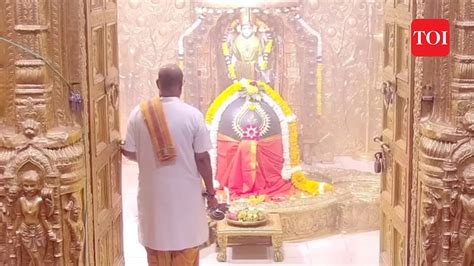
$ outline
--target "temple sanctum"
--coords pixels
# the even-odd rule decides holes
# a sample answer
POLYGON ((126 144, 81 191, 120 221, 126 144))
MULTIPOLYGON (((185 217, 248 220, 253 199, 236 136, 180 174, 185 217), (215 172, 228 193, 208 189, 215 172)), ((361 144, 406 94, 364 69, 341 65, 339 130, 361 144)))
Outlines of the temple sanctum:
POLYGON ((85 265, 147 265, 147 253, 137 237, 139 169, 137 163, 122 156, 129 116, 139 104, 158 95, 158 72, 163 65, 176 64, 184 75, 181 100, 201 112, 212 147, 209 157, 213 185, 219 208, 208 208, 209 240, 200 247, 200 265, 397 265, 474 266, 474 1, 468 0, 41 0, 0 0, 0 266, 85 265), (415 56, 423 41, 427 45, 438 45, 442 37, 445 46, 428 47, 430 53, 449 48, 450 53, 438 56, 415 56), (439 25, 447 25, 443 36, 435 31, 439 25))

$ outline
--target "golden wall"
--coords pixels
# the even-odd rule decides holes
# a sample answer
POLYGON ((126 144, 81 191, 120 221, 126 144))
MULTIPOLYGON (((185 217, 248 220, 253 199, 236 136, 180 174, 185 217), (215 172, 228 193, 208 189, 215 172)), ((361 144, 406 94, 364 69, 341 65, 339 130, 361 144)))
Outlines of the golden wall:
POLYGON ((158 93, 155 83, 159 67, 164 64, 177 62, 178 37, 191 22, 191 9, 189 3, 181 4, 177 1, 171 0, 151 0, 145 1, 137 0, 118 1, 119 48, 121 107, 122 133, 126 128, 126 123, 130 112, 140 101, 158 93))
MULTIPOLYGON (((312 27, 321 33, 323 46, 323 114, 310 119, 300 119, 302 156, 306 163, 312 163, 323 160, 330 161, 335 155, 367 155, 372 159, 371 151, 377 148, 372 142, 373 137, 380 134, 381 116, 381 94, 378 89, 381 60, 381 22, 383 10, 380 1, 359 0, 355 1, 303 1, 302 8, 299 12, 312 27), (311 130, 303 130, 312 126, 311 130)), ((128 114, 140 101, 157 93, 155 81, 159 67, 165 63, 177 62, 178 37, 198 17, 194 10, 197 5, 189 1, 127 0, 119 2, 120 83, 122 105, 122 132, 125 131, 128 114)), ((285 71, 280 72, 282 82, 279 90, 300 118, 309 112, 303 103, 309 92, 301 89, 301 73, 305 73, 303 59, 289 49, 285 49, 282 59, 285 71)), ((224 88, 203 88, 194 88, 208 91, 200 93, 202 98, 199 106, 204 113, 214 96, 210 91, 221 92, 224 88)), ((216 55, 204 53, 214 45, 220 43, 220 39, 206 33, 202 38, 201 52, 205 58, 216 55)), ((282 42, 288 47, 298 44, 298 39, 290 37, 286 34, 276 42, 282 42)), ((198 62, 207 69, 211 68, 204 65, 206 60, 198 62)), ((198 64, 195 70, 202 73, 198 64)), ((291 28, 284 32, 292 32, 291 28)))

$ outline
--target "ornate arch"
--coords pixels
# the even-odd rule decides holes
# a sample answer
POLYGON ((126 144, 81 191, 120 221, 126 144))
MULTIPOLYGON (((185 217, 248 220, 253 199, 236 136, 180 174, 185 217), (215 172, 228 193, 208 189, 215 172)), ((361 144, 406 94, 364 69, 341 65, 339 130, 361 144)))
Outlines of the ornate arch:
POLYGON ((7 164, 5 168, 4 177, 8 179, 14 179, 22 168, 29 163, 35 165, 43 173, 46 178, 55 178, 60 176, 60 173, 52 161, 41 149, 36 147, 32 145, 30 145, 20 150, 18 150, 14 158, 7 164))

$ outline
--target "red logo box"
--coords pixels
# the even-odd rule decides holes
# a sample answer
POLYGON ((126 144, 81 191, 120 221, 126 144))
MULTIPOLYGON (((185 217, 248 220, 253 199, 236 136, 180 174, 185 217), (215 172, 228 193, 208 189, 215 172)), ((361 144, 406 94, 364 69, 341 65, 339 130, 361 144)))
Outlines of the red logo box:
POLYGON ((450 28, 449 21, 445 19, 414 19, 411 25, 411 51, 413 56, 448 56, 450 51, 450 28))

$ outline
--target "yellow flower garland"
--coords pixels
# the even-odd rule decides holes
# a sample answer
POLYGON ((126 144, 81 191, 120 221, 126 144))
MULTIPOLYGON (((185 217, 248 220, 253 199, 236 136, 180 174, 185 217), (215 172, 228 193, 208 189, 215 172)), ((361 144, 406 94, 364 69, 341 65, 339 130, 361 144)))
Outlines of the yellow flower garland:
MULTIPOLYGON (((315 195, 319 194, 319 190, 320 182, 312 180, 307 178, 302 171, 297 171, 292 174, 291 181, 296 188, 302 191, 315 195)), ((289 134, 290 154, 290 163, 291 167, 298 167, 300 160, 300 154, 298 142, 298 136, 297 121, 292 121, 288 123, 289 134)), ((264 89, 266 94, 270 96, 279 106, 287 117, 291 116, 293 113, 287 102, 282 99, 282 97, 267 84, 261 81, 256 83, 264 89)), ((332 186, 329 184, 324 184, 324 191, 328 191, 332 190, 332 186)))
POLYGON ((209 108, 206 114, 206 123, 210 125, 214 119, 215 115, 215 114, 223 103, 231 96, 242 88, 242 84, 239 82, 235 83, 234 83, 227 88, 221 93, 218 96, 212 103, 209 108))
POLYGON ((272 52, 273 44, 273 40, 269 40, 265 46, 264 51, 264 53, 269 54, 272 52))
POLYGON ((265 92, 272 100, 276 102, 278 106, 283 110, 284 115, 288 117, 292 115, 293 113, 286 101, 284 101, 282 97, 267 84, 264 82, 261 81, 257 82, 257 85, 263 88, 265 92))
POLYGON ((222 48, 223 54, 224 56, 228 56, 230 55, 229 51, 229 47, 227 42, 223 42, 222 44, 222 48))
POLYGON ((225 41, 223 41, 222 44, 222 51, 224 56, 227 60, 226 62, 227 66, 228 73, 231 80, 235 80, 236 79, 236 75, 235 66, 229 61, 228 60, 230 60, 230 51, 228 43, 225 41))
POLYGON ((317 115, 322 115, 323 109, 323 104, 322 85, 322 77, 323 67, 322 63, 319 63, 317 66, 316 73, 317 93, 316 103, 317 105, 317 115))
MULTIPOLYGON (((246 85, 241 82, 237 82, 231 85, 218 96, 211 105, 206 115, 206 123, 211 125, 216 113, 224 102, 235 93, 236 93, 244 87, 250 85, 248 80, 246 85)), ((319 195, 319 190, 320 182, 312 180, 307 178, 302 171, 295 171, 291 177, 292 184, 299 190, 315 195, 319 195)), ((300 155, 298 144, 298 140, 297 121, 292 121, 288 123, 290 155, 290 167, 299 167, 300 155)), ((293 115, 293 113, 287 102, 283 100, 281 96, 268 85, 264 82, 258 81, 256 86, 263 88, 265 92, 282 110, 285 116, 289 117, 293 115)), ((324 191, 328 191, 332 190, 332 186, 328 184, 324 184, 324 191)))

